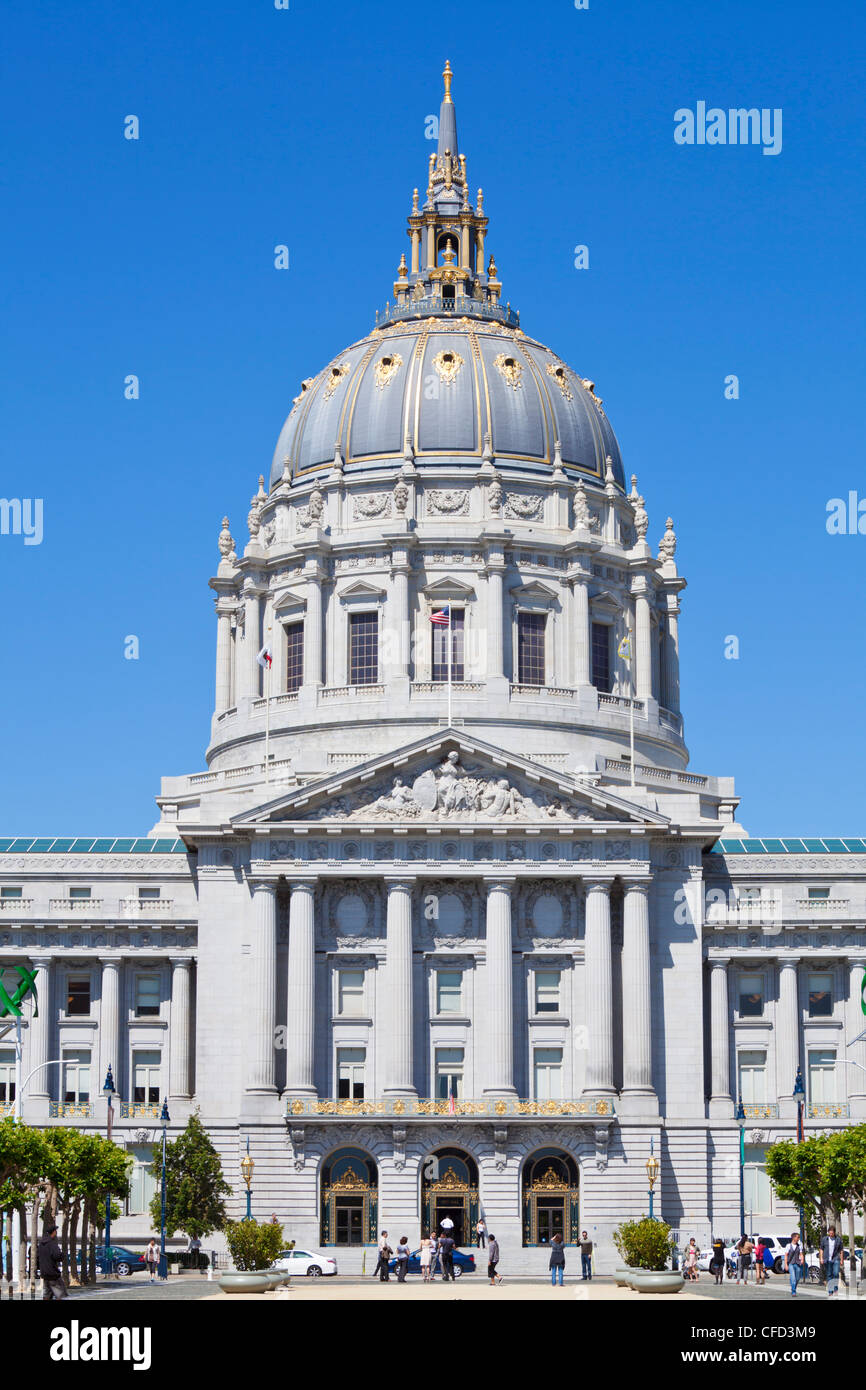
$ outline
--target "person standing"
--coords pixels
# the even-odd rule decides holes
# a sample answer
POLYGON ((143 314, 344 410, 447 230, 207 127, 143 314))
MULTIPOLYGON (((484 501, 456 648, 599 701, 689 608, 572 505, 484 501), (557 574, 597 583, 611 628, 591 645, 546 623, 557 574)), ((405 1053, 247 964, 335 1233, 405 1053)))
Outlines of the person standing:
POLYGON ((420 1244, 420 1264, 423 1282, 430 1282, 431 1256, 431 1239, 426 1233, 422 1233, 420 1244))
POLYGON ((562 1286, 565 1266, 565 1253, 561 1235, 558 1233, 553 1236, 550 1247, 549 1267, 551 1274, 551 1282, 553 1286, 562 1286))
POLYGON ((374 1279, 381 1273, 382 1253, 383 1245, 387 1243, 387 1231, 383 1230, 380 1234, 377 1244, 377 1262, 372 1276, 374 1279))
POLYGON ((154 1284, 156 1277, 156 1273, 160 1257, 160 1252, 156 1242, 155 1238, 151 1238, 145 1251, 144 1258, 150 1277, 150 1282, 154 1284))
POLYGON ((441 1272, 440 1238, 435 1231, 431 1231, 430 1242, 430 1254, 431 1258, 430 1277, 431 1282, 435 1281, 435 1276, 437 1269, 441 1272))
POLYGON ((691 1238, 686 1253, 687 1272, 689 1281, 696 1282, 698 1278, 697 1262, 699 1251, 696 1245, 695 1238, 691 1238))
POLYGON ((593 1242, 589 1239, 586 1230, 581 1232, 580 1247, 582 1274, 582 1280, 592 1280, 592 1262, 593 1242))
POLYGON ((454 1223, 450 1216, 446 1215, 439 1224, 443 1233, 450 1236, 453 1233, 454 1223))
POLYGON ((488 1265, 488 1277, 492 1286, 498 1283, 502 1284, 502 1277, 497 1274, 497 1267, 500 1257, 500 1250, 499 1243, 491 1232, 487 1249, 488 1265))
POLYGON ((838 1294, 838 1286, 840 1265, 843 1255, 843 1243, 841 1238, 837 1237, 835 1225, 831 1225, 827 1234, 821 1240, 819 1249, 822 1269, 827 1282, 828 1298, 838 1294))
POLYGON ((191 1268, 199 1269, 201 1262, 200 1256, 201 1246, 201 1241, 199 1237, 195 1236, 190 1236, 188 1240, 187 1253, 192 1257, 189 1262, 191 1268))
POLYGON ((712 1240, 710 1267, 710 1272, 714 1274, 715 1278, 715 1283, 719 1285, 723 1283, 725 1261, 724 1250, 724 1243, 718 1236, 712 1240))
POLYGON ((748 1284, 748 1272, 752 1263, 753 1244, 747 1235, 743 1234, 736 1246, 738 1258, 737 1283, 748 1284))
POLYGON ((785 1249, 784 1266, 785 1271, 789 1273, 790 1281, 791 1297, 796 1296, 798 1283, 803 1274, 804 1264, 804 1254, 799 1239, 799 1232, 795 1231, 791 1234, 790 1243, 785 1249))
POLYGON ((397 1267, 397 1280, 402 1283, 405 1282, 406 1274, 408 1269, 409 1257, 410 1254, 407 1236, 401 1237, 396 1251, 397 1267))
POLYGON ((476 1230, 477 1248, 485 1248, 487 1243, 486 1225, 482 1217, 476 1222, 476 1230))
POLYGON ((765 1265, 764 1256, 766 1248, 762 1237, 759 1234, 755 1246, 755 1263, 756 1283, 764 1286, 766 1269, 765 1265))
POLYGON ((57 1227, 53 1223, 47 1226, 37 1245, 37 1265, 38 1271, 43 1280, 43 1301, 61 1301, 69 1298, 65 1283, 62 1277, 62 1252, 57 1237, 57 1227))
POLYGON ((453 1261, 453 1256, 455 1248, 455 1241, 447 1231, 439 1240, 439 1247, 442 1265, 443 1281, 447 1282, 449 1277, 453 1283, 455 1279, 453 1261))

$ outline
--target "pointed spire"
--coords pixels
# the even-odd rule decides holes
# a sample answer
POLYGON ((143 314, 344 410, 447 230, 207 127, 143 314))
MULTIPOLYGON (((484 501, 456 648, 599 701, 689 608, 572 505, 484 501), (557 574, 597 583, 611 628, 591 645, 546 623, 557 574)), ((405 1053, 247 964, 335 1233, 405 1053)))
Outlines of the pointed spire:
POLYGON ((446 60, 443 76, 445 91, 440 109, 439 126, 438 154, 441 158, 448 150, 455 159, 459 150, 456 121, 456 111, 451 94, 452 73, 449 61, 446 60))

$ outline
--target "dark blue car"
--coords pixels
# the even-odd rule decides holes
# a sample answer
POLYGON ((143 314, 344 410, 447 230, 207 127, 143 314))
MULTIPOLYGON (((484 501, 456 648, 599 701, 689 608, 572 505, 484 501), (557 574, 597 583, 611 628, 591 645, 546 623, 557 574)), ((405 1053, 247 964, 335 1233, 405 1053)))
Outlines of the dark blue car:
MULTIPOLYGON (((474 1254, 466 1254, 456 1248, 453 1254, 453 1264, 455 1277, 460 1277, 464 1273, 473 1273, 477 1271, 474 1254)), ((407 1268, 407 1274, 421 1274, 420 1250, 415 1250, 410 1255, 407 1268)), ((433 1269, 437 1274, 441 1274, 441 1261, 440 1257, 434 1257, 433 1269)), ((389 1272, 396 1273, 397 1263, 396 1257, 389 1262, 389 1272)))
MULTIPOLYGON (((130 1276, 134 1273, 146 1271, 146 1265, 143 1253, 134 1252, 124 1247, 113 1245, 109 1248, 110 1254, 110 1261, 105 1246, 96 1246, 96 1262, 98 1272, 102 1274, 113 1272, 120 1276, 130 1276)), ((78 1262, 81 1263, 81 1252, 78 1251, 78 1262)))

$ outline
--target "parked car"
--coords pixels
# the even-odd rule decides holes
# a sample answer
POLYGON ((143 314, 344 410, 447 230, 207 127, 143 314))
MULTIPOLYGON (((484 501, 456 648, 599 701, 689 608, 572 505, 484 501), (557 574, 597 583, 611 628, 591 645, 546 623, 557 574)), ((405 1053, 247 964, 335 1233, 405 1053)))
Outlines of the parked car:
MULTIPOLYGON (((147 1269, 143 1252, 134 1252, 124 1247, 113 1245, 108 1250, 103 1246, 96 1246, 96 1262, 98 1272, 102 1274, 113 1272, 122 1277, 129 1276, 137 1272, 143 1272, 147 1269)), ((81 1250, 77 1254, 77 1262, 81 1264, 81 1250)))
MULTIPOLYGON (((819 1251, 808 1251, 806 1255, 806 1279, 811 1282, 823 1282, 823 1274, 819 1251)), ((845 1249, 840 1271, 840 1277, 846 1284, 850 1273, 850 1250, 845 1249)), ((855 1248, 855 1255, 856 1269, 858 1282, 863 1277, 862 1270, 862 1251, 855 1248)))
POLYGON ((290 1250, 284 1250, 274 1262, 272 1268, 282 1270, 293 1276, 304 1276, 314 1278, 326 1275, 338 1275, 337 1260, 318 1251, 295 1248, 290 1250))
MULTIPOLYGON (((455 1249, 453 1256, 453 1264, 455 1277, 460 1277, 464 1273, 476 1273, 475 1255, 455 1249)), ((420 1255, 420 1249, 411 1252, 407 1267, 407 1273, 414 1274, 421 1272, 420 1255)), ((397 1262, 396 1257, 389 1262, 389 1272, 396 1272, 397 1262)), ((441 1259, 437 1266, 441 1273, 441 1259)))

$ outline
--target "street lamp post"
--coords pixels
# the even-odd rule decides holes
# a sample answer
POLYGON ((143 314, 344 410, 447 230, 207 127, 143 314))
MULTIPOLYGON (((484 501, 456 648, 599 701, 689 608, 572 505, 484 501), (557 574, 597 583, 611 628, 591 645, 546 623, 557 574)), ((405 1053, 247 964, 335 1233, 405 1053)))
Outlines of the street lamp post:
MULTIPOLYGON (((803 1113, 805 1093, 801 1069, 798 1065, 793 1093, 793 1095, 797 1102, 797 1132, 796 1139, 798 1144, 804 1142, 804 1134, 803 1113)), ((805 1251, 804 1209, 801 1203, 799 1210, 799 1225, 801 1245, 805 1251)))
POLYGON ((252 1220, 251 1203, 251 1184, 254 1167, 254 1161, 251 1156, 249 1150, 249 1136, 246 1145, 246 1153, 240 1164, 242 1173, 246 1186, 246 1220, 252 1220))
POLYGON ((658 1178, 660 1169, 660 1164, 658 1159, 654 1154, 654 1144, 652 1136, 651 1138, 651 1148, 650 1155, 646 1162, 646 1169, 649 1188, 649 1219, 654 1220, 654 1185, 658 1178))
POLYGON ((161 1236, 159 1270, 159 1277, 163 1280, 167 1279, 166 1236, 166 1152, 167 1128, 170 1118, 166 1099, 164 1099, 161 1113, 162 1131, 161 1203, 161 1236))
MULTIPOLYGON (((107 1105, 107 1137, 111 1142, 114 1111, 112 1102, 115 1092, 111 1063, 109 1063, 103 1090, 107 1105)), ((111 1194, 109 1190, 106 1194, 105 1207, 105 1254, 108 1273, 111 1273, 111 1194)))
POLYGON ((738 1101, 736 1116, 739 1126, 739 1171, 740 1193, 740 1236, 746 1235, 745 1224, 744 1173, 744 1141, 746 1116, 741 1094, 738 1101))

